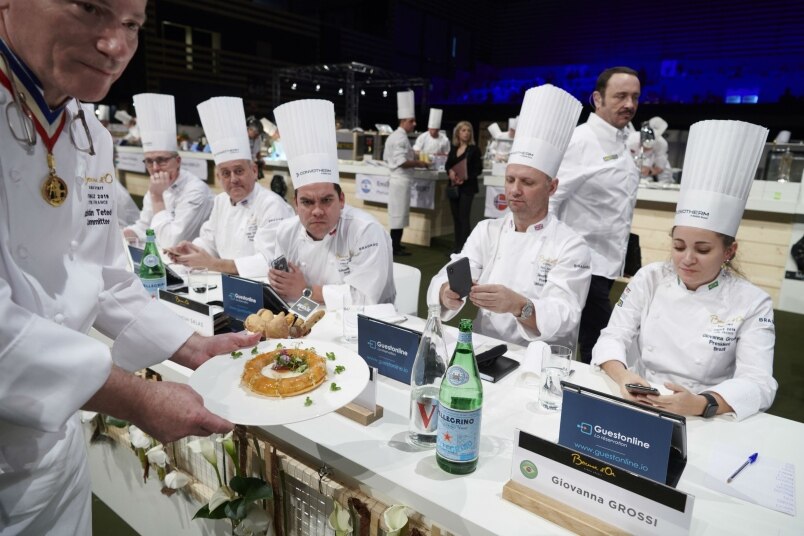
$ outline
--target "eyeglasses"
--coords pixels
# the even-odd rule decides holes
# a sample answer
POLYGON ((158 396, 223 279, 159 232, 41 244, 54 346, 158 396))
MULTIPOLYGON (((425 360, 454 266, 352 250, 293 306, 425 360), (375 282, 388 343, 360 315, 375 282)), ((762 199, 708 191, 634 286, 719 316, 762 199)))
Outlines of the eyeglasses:
POLYGON ((146 167, 152 167, 155 163, 161 166, 164 165, 177 156, 178 155, 172 155, 167 157, 145 158, 143 161, 146 167))
POLYGON ((228 169, 220 169, 216 172, 221 180, 229 181, 234 176, 240 179, 246 176, 249 170, 244 167, 237 167, 232 170, 228 169))
MULTIPOLYGON (((2 59, 12 87, 12 100, 6 105, 5 114, 11 131, 14 138, 21 143, 31 146, 36 145, 36 134, 33 113, 28 105, 25 94, 21 92, 17 85, 5 55, 0 53, 2 59)), ((90 132, 80 100, 74 98, 78 112, 71 120, 69 129, 72 142, 78 151, 89 153, 92 157, 96 154, 90 132)))

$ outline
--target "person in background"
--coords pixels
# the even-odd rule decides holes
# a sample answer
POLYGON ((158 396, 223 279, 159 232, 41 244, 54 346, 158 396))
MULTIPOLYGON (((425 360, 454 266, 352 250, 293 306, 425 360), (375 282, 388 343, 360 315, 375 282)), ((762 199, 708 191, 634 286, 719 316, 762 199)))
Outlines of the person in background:
POLYGON ((478 179, 482 172, 482 161, 479 149, 475 144, 472 125, 467 121, 460 121, 453 130, 452 148, 450 148, 445 167, 448 173, 450 185, 455 187, 448 196, 455 230, 455 240, 454 253, 460 252, 471 231, 471 215, 472 200, 479 190, 478 179))
POLYGON ((550 211, 585 239, 592 253, 592 279, 581 321, 579 337, 581 361, 590 362, 592 349, 611 314, 610 291, 615 279, 622 275, 639 182, 639 173, 626 145, 627 136, 633 131, 630 122, 637 110, 640 93, 640 84, 636 71, 626 67, 615 67, 604 70, 599 76, 592 96, 595 109, 586 122, 576 128, 558 172, 560 186, 550 201, 550 211))
POLYGON ((267 134, 270 140, 270 158, 276 160, 281 160, 285 159, 285 153, 282 147, 280 135, 279 131, 275 124, 266 118, 262 118, 260 121, 263 127, 264 132, 267 134))
POLYGON ((140 122, 140 128, 146 169, 149 174, 149 190, 143 198, 143 208, 136 222, 124 229, 124 235, 129 239, 136 239, 144 243, 146 230, 153 227, 158 245, 163 248, 172 248, 181 241, 194 239, 198 236, 202 225, 209 217, 213 204, 213 196, 207 184, 195 175, 181 168, 181 158, 178 153, 174 101, 174 96, 148 93, 135 95, 133 99, 140 122))
POLYGON ((230 431, 233 424, 206 411, 201 397, 185 384, 146 381, 130 373, 168 359, 194 370, 212 356, 255 345, 259 336, 238 334, 204 337, 146 293, 137 277, 128 271, 116 219, 113 186, 113 146, 110 134, 77 100, 100 101, 120 76, 137 49, 139 32, 145 20, 146 0, 122 0, 84 4, 43 0, 6 0, 0 3, 0 96, 5 112, 0 115, 0 296, 0 500, 0 533, 5 534, 91 534, 91 487, 84 432, 77 411, 82 408, 129 421, 164 444, 184 437, 230 431), (115 341, 112 348, 87 334, 92 327, 115 341), (97 203, 88 206, 89 193, 97 203))
POLYGON ((199 236, 191 242, 183 241, 176 246, 167 250, 172 261, 191 267, 204 268, 223 273, 238 274, 244 277, 264 276, 268 268, 268 263, 262 252, 271 250, 274 246, 276 229, 280 221, 293 216, 293 210, 281 197, 257 183, 257 166, 253 161, 246 128, 242 99, 231 97, 215 97, 198 105, 199 114, 213 154, 216 176, 224 191, 216 196, 210 218, 202 225, 199 236))
POLYGON ((639 270, 624 291, 606 328, 594 348, 592 364, 600 367, 618 384, 621 396, 674 413, 710 418, 717 414, 732 413, 741 420, 772 405, 778 385, 772 376, 775 336, 772 300, 767 293, 750 283, 732 268, 738 245, 735 238, 767 136, 767 129, 739 121, 701 121, 690 128, 679 200, 672 232, 671 261, 653 263, 639 270), (648 385, 661 383, 671 394, 653 395, 631 394, 626 384, 648 385))
POLYGON ((648 124, 654 134, 654 139, 648 139, 643 141, 641 132, 631 132, 626 143, 640 170, 640 178, 655 178, 657 182, 665 184, 673 182, 672 169, 668 160, 668 143, 662 135, 667 128, 667 124, 660 116, 649 119, 648 124))
POLYGON ((295 197, 298 216, 282 222, 277 232, 276 244, 270 255, 271 260, 284 256, 290 269, 286 272, 272 267, 268 273, 269 282, 286 301, 293 302, 303 295, 332 309, 354 304, 394 303, 393 258, 388 233, 374 218, 363 212, 347 206, 339 182, 336 135, 334 125, 334 105, 327 100, 298 100, 281 105, 273 111, 278 124, 283 133, 290 174, 294 179, 295 197))
MULTIPOLYGON (((505 191, 510 211, 503 218, 482 220, 473 230, 460 254, 451 256, 453 261, 468 257, 474 284, 467 298, 479 309, 473 328, 479 333, 523 346, 537 340, 573 347, 590 278, 590 252, 583 239, 548 212, 548 200, 558 186, 555 176, 581 110, 581 103, 566 92, 549 84, 527 90, 522 106, 520 125, 506 168, 505 191)), ((427 304, 441 304, 443 320, 452 319, 463 307, 465 301, 449 287, 446 265, 432 280, 428 288, 427 304)))
POLYGON ((450 140, 440 131, 443 113, 443 109, 431 108, 429 113, 428 124, 428 130, 418 136, 413 146, 414 152, 419 159, 427 162, 433 154, 447 154, 450 149, 450 140), (421 157, 422 154, 427 155, 426 159, 421 157))
POLYGON ((388 213, 390 233, 394 256, 409 256, 410 252, 404 251, 401 241, 404 229, 409 223, 410 199, 410 182, 414 175, 414 169, 418 167, 425 168, 426 164, 415 158, 415 154, 407 136, 414 131, 416 125, 415 114, 414 91, 397 92, 397 113, 399 121, 399 127, 386 139, 383 154, 383 158, 390 170, 390 178, 388 202, 388 213))
POLYGON ((257 120, 256 116, 249 116, 246 121, 247 123, 247 130, 253 161, 257 166, 258 170, 258 179, 263 179, 263 162, 261 156, 261 151, 264 139, 264 133, 262 123, 257 120))
POLYGON ((120 145, 127 146, 139 146, 141 141, 139 128, 137 125, 137 119, 124 110, 118 110, 113 117, 128 128, 127 134, 120 141, 120 145))

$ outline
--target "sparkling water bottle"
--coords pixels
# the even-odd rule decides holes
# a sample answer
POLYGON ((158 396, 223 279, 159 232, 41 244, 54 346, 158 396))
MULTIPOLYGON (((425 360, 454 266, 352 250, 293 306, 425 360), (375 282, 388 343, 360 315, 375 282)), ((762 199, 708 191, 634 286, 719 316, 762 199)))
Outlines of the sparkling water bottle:
POLYGON ((439 392, 439 417, 437 433, 436 458, 440 469, 453 474, 468 474, 476 469, 479 453, 483 393, 472 343, 472 321, 468 319, 460 320, 458 342, 439 392))
POLYGON ((146 290, 150 293, 153 298, 157 297, 159 289, 166 289, 166 270, 158 251, 155 241, 155 235, 153 229, 147 229, 146 234, 146 243, 140 263, 139 270, 139 276, 146 290))
POLYGON ((436 443, 438 416, 438 403, 439 391, 446 368, 447 354, 440 317, 440 305, 429 305, 427 322, 419 345, 411 373, 411 393, 409 423, 409 437, 411 442, 417 445, 425 447, 434 447, 436 443))

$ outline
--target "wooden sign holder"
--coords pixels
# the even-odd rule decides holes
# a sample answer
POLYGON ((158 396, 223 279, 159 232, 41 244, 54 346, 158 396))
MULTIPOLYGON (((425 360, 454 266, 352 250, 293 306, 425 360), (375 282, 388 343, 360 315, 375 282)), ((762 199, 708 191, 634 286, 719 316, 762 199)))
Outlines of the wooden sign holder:
POLYGON ((510 479, 503 487, 502 497, 507 500, 535 514, 577 534, 599 536, 624 536, 631 533, 604 522, 597 518, 567 505, 546 495, 535 491, 510 479))
POLYGON ((364 426, 368 426, 379 419, 383 416, 383 407, 377 404, 374 411, 354 403, 349 403, 335 411, 339 414, 364 426))

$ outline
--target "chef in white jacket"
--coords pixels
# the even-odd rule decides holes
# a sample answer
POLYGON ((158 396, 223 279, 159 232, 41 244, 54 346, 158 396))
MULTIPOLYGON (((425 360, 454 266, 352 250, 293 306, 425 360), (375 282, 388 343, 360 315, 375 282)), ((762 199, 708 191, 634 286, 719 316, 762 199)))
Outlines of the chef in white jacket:
POLYGON ((383 154, 383 158, 390 170, 388 205, 389 228, 393 247, 393 254, 399 256, 407 256, 411 254, 403 250, 401 243, 404 228, 409 224, 410 198, 410 192, 411 180, 417 167, 426 167, 426 164, 417 159, 408 139, 408 134, 414 131, 416 125, 414 93, 412 90, 397 92, 397 113, 399 121, 399 127, 386 139, 383 154))
POLYGON ((143 208, 136 222, 124 229, 124 236, 144 241, 147 228, 154 229, 157 243, 160 247, 171 248, 183 240, 192 240, 198 236, 201 226, 208 218, 212 209, 213 196, 208 185, 195 175, 181 168, 181 158, 178 153, 174 101, 173 95, 147 93, 133 96, 139 122, 146 169, 149 174, 149 190, 143 198, 143 208))
POLYGON ((233 97, 215 97, 198 105, 199 114, 215 160, 216 176, 224 191, 216 196, 210 218, 202 225, 199 236, 191 242, 182 242, 168 251, 174 261, 190 267, 204 267, 217 272, 238 274, 244 277, 264 277, 269 264, 263 253, 273 248, 277 226, 282 220, 293 216, 293 210, 280 196, 257 183, 258 169, 253 161, 247 132, 242 99, 233 97))
POLYGON ((130 421, 163 442, 232 429, 232 424, 205 411, 201 397, 186 385, 164 382, 146 382, 129 373, 168 358, 194 369, 211 355, 254 344, 254 336, 234 335, 212 338, 198 336, 180 319, 149 298, 138 279, 128 271, 116 221, 112 137, 92 114, 84 113, 76 99, 101 100, 137 50, 138 27, 145 21, 145 0, 133 0, 100 6, 88 13, 82 6, 36 0, 10 0, 0 4, 0 107, 0 203, 0 331, 0 531, 4 536, 20 534, 91 534, 90 485, 84 436, 77 413, 79 408, 102 412, 130 421), (115 340, 112 348, 87 335, 91 326, 115 340))
POLYGON ((451 146, 449 138, 440 130, 443 114, 443 110, 435 108, 431 108, 429 113, 428 122, 428 130, 417 137, 413 147, 415 155, 425 154, 431 156, 437 154, 448 154, 451 146))
POLYGON ((682 415, 699 415, 709 419, 717 414, 732 413, 741 420, 772 405, 778 385, 772 375, 775 334, 772 302, 767 293, 752 284, 730 268, 737 250, 736 235, 768 132, 765 128, 742 121, 701 121, 693 125, 689 134, 681 188, 672 235, 671 261, 653 263, 642 268, 628 284, 594 350, 592 364, 600 366, 619 386, 621 395, 682 415), (631 395, 625 386, 630 383, 663 385, 672 395, 631 395))
MULTIPOLYGON (((452 261, 468 256, 474 282, 469 298, 479 309, 473 328, 479 333, 521 345, 537 340, 574 347, 577 329, 590 278, 590 252, 583 239, 548 212, 548 200, 558 185, 555 176, 582 107, 579 101, 563 90, 549 84, 527 90, 521 109, 519 127, 506 168, 505 191, 510 210, 503 218, 484 220, 475 227, 460 254, 452 255, 452 261)), ((458 294, 450 289, 445 266, 431 281, 427 297, 428 304, 441 303, 442 318, 447 320, 455 316, 465 304, 458 294)))
POLYGON ((607 324, 611 311, 609 295, 614 280, 622 275, 639 182, 638 170, 625 143, 632 129, 630 122, 636 112, 640 93, 640 83, 636 72, 626 66, 607 69, 599 75, 593 95, 595 112, 590 114, 587 122, 576 128, 558 172, 559 188, 549 202, 551 212, 583 237, 592 252, 592 279, 580 326, 579 338, 581 361, 588 363, 591 359, 591 352, 600 332, 607 324))
POLYGON ((290 174, 294 184, 298 216, 280 223, 275 245, 271 258, 284 256, 289 266, 288 272, 271 268, 268 274, 270 283, 285 300, 294 301, 303 295, 332 309, 359 303, 364 304, 393 303, 395 297, 392 254, 387 232, 376 220, 356 209, 348 210, 339 183, 337 149, 333 103, 325 100, 299 100, 284 104, 273 110, 278 126, 282 133, 290 174))

